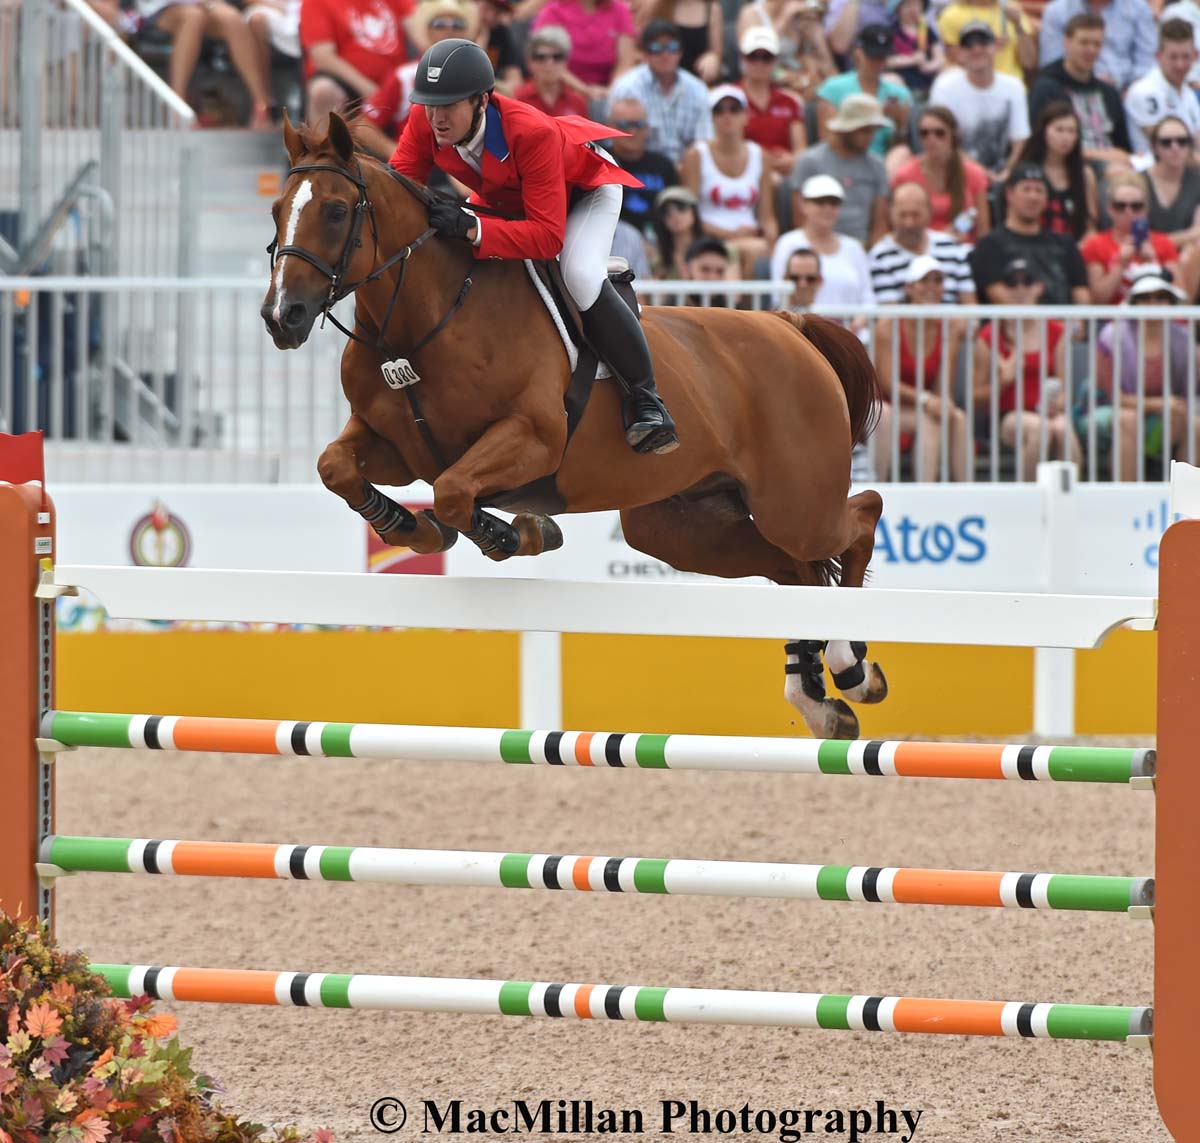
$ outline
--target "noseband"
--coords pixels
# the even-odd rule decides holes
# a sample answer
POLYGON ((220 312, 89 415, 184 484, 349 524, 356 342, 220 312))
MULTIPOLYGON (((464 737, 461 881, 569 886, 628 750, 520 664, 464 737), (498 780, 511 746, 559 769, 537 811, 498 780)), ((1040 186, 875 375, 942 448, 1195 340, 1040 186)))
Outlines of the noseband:
MULTIPOLYGON (((369 218, 374 249, 372 265, 378 260, 379 240, 373 205, 369 198, 360 160, 356 160, 357 174, 334 164, 303 164, 289 168, 286 178, 301 172, 319 171, 335 173, 351 181, 357 188, 358 198, 350 231, 337 263, 331 266, 325 259, 304 247, 293 244, 279 245, 277 235, 267 247, 272 272, 279 258, 289 255, 306 261, 330 280, 329 291, 320 309, 323 323, 326 318, 351 339, 378 351, 387 352, 384 335, 405 280, 409 257, 437 232, 429 226, 412 241, 360 280, 346 284, 344 280, 355 252, 361 247, 364 220, 369 218), (341 323, 331 311, 331 307, 364 286, 379 279, 398 263, 400 271, 374 343, 369 342, 341 323)), ((464 302, 473 280, 468 275, 451 308, 439 323, 408 352, 410 357, 436 336, 464 302)), ((431 193, 399 172, 388 167, 388 172, 399 181, 427 208, 435 201, 431 193)))

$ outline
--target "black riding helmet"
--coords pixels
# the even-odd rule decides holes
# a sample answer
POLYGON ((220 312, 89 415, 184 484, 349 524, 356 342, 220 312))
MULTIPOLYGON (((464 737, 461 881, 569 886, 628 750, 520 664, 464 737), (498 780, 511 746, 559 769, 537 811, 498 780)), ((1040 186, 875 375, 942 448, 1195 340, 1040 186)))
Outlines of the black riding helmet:
POLYGON ((472 41, 460 38, 453 38, 439 42, 428 49, 419 61, 410 100, 414 105, 443 106, 493 91, 495 84, 495 76, 489 57, 481 47, 472 41))

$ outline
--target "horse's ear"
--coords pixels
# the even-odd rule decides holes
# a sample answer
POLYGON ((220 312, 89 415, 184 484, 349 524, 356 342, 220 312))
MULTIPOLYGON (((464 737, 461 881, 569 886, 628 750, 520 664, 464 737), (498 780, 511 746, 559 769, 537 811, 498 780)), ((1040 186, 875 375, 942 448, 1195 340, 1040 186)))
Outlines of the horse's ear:
POLYGON ((283 139, 290 161, 294 165, 299 157, 304 153, 304 147, 299 134, 292 124, 288 112, 284 109, 282 121, 283 139))
POLYGON ((354 154, 354 142, 349 128, 344 119, 336 112, 330 112, 329 119, 328 140, 341 160, 348 163, 354 154))

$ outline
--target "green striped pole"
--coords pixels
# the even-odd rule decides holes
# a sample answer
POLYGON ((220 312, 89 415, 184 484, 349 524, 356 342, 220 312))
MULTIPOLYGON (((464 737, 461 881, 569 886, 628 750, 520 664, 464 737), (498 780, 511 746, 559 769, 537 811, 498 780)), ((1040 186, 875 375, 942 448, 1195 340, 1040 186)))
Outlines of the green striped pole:
POLYGON ((1154 886, 1151 878, 673 859, 164 840, 49 835, 42 841, 41 862, 65 871, 134 873, 390 883, 399 884, 773 898, 808 900, 1120 912, 1154 903, 1154 886))
POLYGON ((716 770, 1074 782, 1117 783, 1154 776, 1155 755, 1152 749, 892 741, 858 741, 567 731, 541 731, 285 721, 53 711, 43 719, 42 736, 67 745, 310 756, 630 768, 716 770))
POLYGON ((91 969, 103 977, 118 997, 145 995, 164 1000, 497 1015, 795 1027, 831 1030, 884 1031, 1038 1038, 1122 1041, 1152 1033, 1152 1012, 1149 1008, 798 993, 391 976, 354 975, 96 964, 91 969))

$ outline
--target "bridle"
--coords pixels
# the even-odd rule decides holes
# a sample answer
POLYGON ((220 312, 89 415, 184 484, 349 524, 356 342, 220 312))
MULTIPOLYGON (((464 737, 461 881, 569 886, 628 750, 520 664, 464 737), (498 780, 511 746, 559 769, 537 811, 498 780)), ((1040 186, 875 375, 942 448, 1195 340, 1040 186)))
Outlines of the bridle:
MULTIPOLYGON (((409 258, 437 231, 431 226, 360 280, 350 283, 344 281, 355 252, 361 248, 364 220, 369 219, 374 250, 372 265, 379 259, 379 240, 373 205, 369 198, 360 160, 356 159, 357 174, 334 164, 302 164, 289 168, 285 180, 298 173, 316 171, 336 173, 355 184, 358 196, 350 231, 337 263, 333 265, 307 248, 293 244, 279 246, 277 235, 267 247, 272 272, 279 258, 290 255, 307 262, 330 280, 329 290, 320 308, 322 324, 326 318, 349 338, 374 350, 391 353, 383 338, 405 280, 409 258), (374 341, 370 342, 342 324, 332 312, 332 307, 364 286, 379 279, 397 263, 401 269, 374 341)), ((412 357, 439 333, 463 304, 472 285, 472 278, 468 275, 450 309, 438 323, 407 352, 412 357)), ((436 201, 438 196, 389 166, 388 173, 397 180, 427 208, 436 201)))

